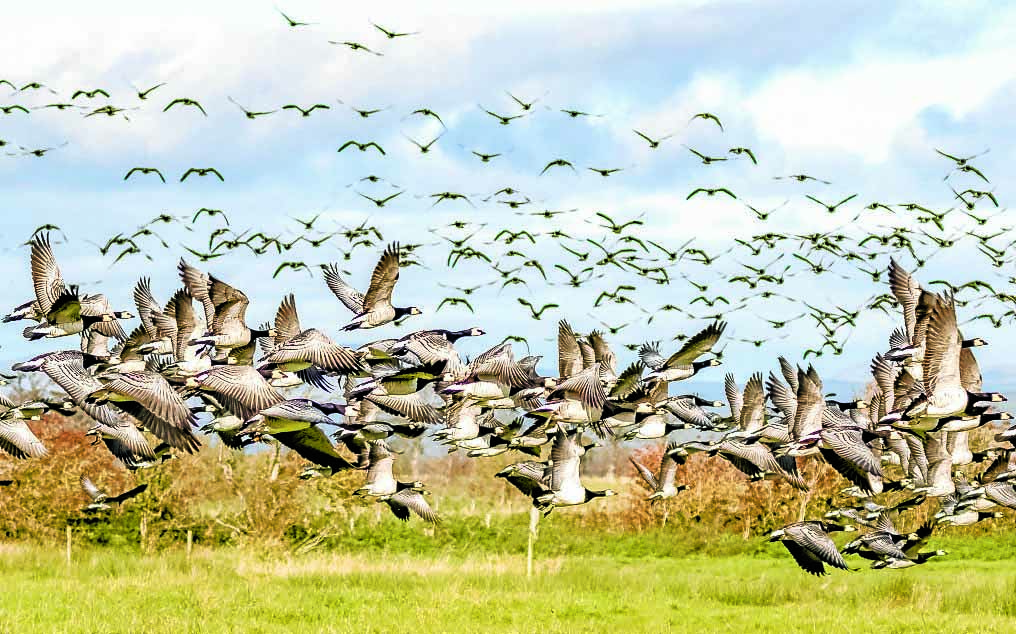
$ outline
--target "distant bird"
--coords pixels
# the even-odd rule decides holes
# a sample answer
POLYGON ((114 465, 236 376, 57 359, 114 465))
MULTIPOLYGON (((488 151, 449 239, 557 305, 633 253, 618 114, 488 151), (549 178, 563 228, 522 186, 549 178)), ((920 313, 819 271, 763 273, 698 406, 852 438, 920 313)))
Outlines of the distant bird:
POLYGON ((501 125, 509 125, 512 120, 521 118, 525 115, 513 115, 507 116, 501 115, 486 109, 481 106, 479 106, 482 110, 492 117, 496 118, 501 125))
POLYGON ((214 168, 190 168, 184 172, 180 179, 180 183, 184 181, 192 174, 195 174, 201 177, 211 174, 217 177, 222 182, 224 182, 224 178, 218 170, 214 168))
POLYGON ((804 196, 808 199, 822 206, 830 213, 834 213, 842 205, 857 197, 857 194, 852 194, 834 204, 828 204, 810 195, 804 196))
POLYGON ((723 126, 719 118, 715 115, 711 113, 707 112, 704 112, 693 115, 689 122, 690 122, 696 119, 711 120, 716 123, 720 130, 723 131, 723 126))
POLYGON ((387 197, 378 199, 368 196, 359 192, 355 192, 360 196, 374 203, 378 208, 382 208, 387 203, 404 193, 404 191, 399 191, 387 197))
POLYGON ((684 146, 687 149, 693 154, 700 159, 703 164, 708 165, 717 162, 725 161, 728 159, 725 157, 714 157, 705 155, 690 147, 684 146))
POLYGON ((700 188, 695 189, 687 195, 686 200, 689 200, 700 193, 704 193, 708 196, 713 196, 718 193, 724 193, 733 199, 737 199, 737 196, 731 191, 725 187, 715 188, 700 188))
POLYGON ((674 136, 673 133, 666 135, 657 139, 652 138, 646 134, 638 130, 633 130, 634 133, 646 141, 651 149, 657 149, 663 141, 668 139, 674 136))
POLYGON ((89 99, 94 99, 97 95, 101 95, 109 99, 111 95, 107 91, 101 88, 90 90, 84 90, 80 89, 75 91, 71 96, 71 100, 73 100, 80 96, 83 96, 89 99))
POLYGON ((400 37, 404 37, 419 34, 419 32, 401 32, 391 31, 375 23, 371 23, 374 27, 380 31, 389 39, 394 39, 400 37))
POLYGON ((231 97, 227 96, 227 99, 241 110, 248 119, 253 120, 260 116, 265 116, 277 112, 277 110, 263 111, 250 111, 231 97))
POLYGON ((540 99, 538 98, 528 102, 522 100, 517 97, 510 92, 506 91, 506 94, 514 101, 518 104, 523 111, 527 112, 531 110, 532 108, 540 99))
POLYGON ((555 167, 566 167, 570 168, 574 173, 575 169, 572 163, 566 160, 558 158, 560 159, 555 159, 547 163, 546 165, 540 173, 541 176, 546 173, 550 168, 555 167))
POLYGON ((124 181, 128 180, 134 173, 149 174, 155 173, 164 184, 166 180, 159 169, 150 167, 133 167, 127 172, 123 178, 124 181))
POLYGON ((296 21, 291 18, 286 14, 280 10, 276 9, 280 15, 284 18, 289 27, 294 28, 302 26, 307 26, 315 24, 311 23, 296 21))
POLYGON ((359 151, 364 152, 373 147, 378 152, 382 155, 386 154, 383 148, 377 143, 372 141, 363 143, 353 140, 348 140, 343 145, 338 148, 337 152, 341 153, 344 150, 349 147, 356 147, 359 151))
POLYGON ((735 147, 729 149, 728 152, 735 155, 746 155, 750 159, 752 163, 757 165, 757 160, 752 150, 748 148, 744 147, 735 147))
POLYGON ((607 177, 613 174, 618 172, 623 171, 623 168, 600 168, 588 167, 589 170, 599 174, 604 177, 607 177))
POLYGON ((772 177, 776 180, 788 179, 795 180, 799 182, 814 181, 828 185, 832 183, 831 182, 813 177, 805 174, 794 174, 785 176, 780 176, 772 177))
POLYGON ((206 215, 210 217, 221 216, 227 225, 229 225, 229 221, 223 210, 217 209, 212 209, 204 207, 198 209, 192 219, 192 223, 196 222, 202 215, 206 215))
POLYGON ((435 137, 430 141, 425 144, 421 144, 407 135, 402 135, 409 141, 418 148, 421 154, 425 154, 429 153, 431 148, 443 135, 439 135, 435 137))
POLYGON ((964 167, 972 160, 986 153, 987 150, 978 154, 962 157, 955 156, 947 153, 935 147, 935 152, 944 157, 954 162, 957 167, 964 167))
POLYGON ((428 108, 420 108, 411 112, 410 115, 416 115, 427 116, 431 117, 435 119, 441 124, 443 128, 447 128, 441 118, 437 113, 432 110, 428 108))
POLYGON ((518 298, 518 302, 522 305, 527 307, 530 311, 533 319, 540 320, 544 312, 550 309, 559 308, 559 305, 555 303, 546 303, 537 310, 533 305, 533 304, 524 298, 518 298))
POLYGON ((163 82, 155 85, 145 90, 139 90, 135 88, 137 95, 140 100, 146 100, 150 94, 159 88, 167 84, 163 82))
POLYGON ((162 111, 166 112, 175 105, 189 106, 196 107, 204 116, 208 116, 206 112, 199 102, 195 100, 187 98, 176 98, 168 103, 162 111))
POLYGON ((377 52, 362 44, 354 41, 335 41, 329 40, 328 43, 335 45, 342 45, 347 47, 354 51, 361 51, 378 56, 383 56, 383 53, 377 52))
POLYGON ((571 118, 577 118, 581 116, 597 117, 602 116, 582 111, 571 109, 561 109, 560 112, 567 114, 571 118))
POLYGON ((503 154, 497 153, 493 153, 487 154, 475 151, 471 151, 472 154, 476 156, 484 163, 488 163, 491 159, 496 158, 503 154))
POLYGON ((295 104, 289 104, 285 105, 280 109, 285 110, 289 109, 292 110, 297 110, 304 117, 308 117, 317 109, 329 110, 330 106, 326 104, 317 103, 305 108, 295 104))

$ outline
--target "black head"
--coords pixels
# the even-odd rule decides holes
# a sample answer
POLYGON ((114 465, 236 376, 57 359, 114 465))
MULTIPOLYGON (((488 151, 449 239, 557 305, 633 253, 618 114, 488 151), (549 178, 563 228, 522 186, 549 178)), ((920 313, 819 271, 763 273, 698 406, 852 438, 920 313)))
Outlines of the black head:
POLYGON ((722 365, 720 359, 712 359, 701 361, 695 361, 691 364, 696 372, 704 368, 710 367, 714 367, 722 365))

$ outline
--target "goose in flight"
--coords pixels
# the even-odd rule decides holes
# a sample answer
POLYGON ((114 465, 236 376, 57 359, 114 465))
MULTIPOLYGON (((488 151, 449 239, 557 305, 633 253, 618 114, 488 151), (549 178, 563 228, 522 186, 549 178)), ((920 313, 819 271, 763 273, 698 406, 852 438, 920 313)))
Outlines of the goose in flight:
POLYGON ((374 328, 408 316, 422 314, 418 307, 395 307, 392 303, 392 293, 399 278, 400 258, 400 251, 398 243, 392 243, 384 252, 373 272, 367 292, 363 294, 350 287, 340 276, 338 266, 334 264, 323 267, 326 284, 341 303, 354 313, 354 319, 342 329, 347 331, 374 328))
POLYGON ((678 463, 672 452, 679 446, 675 443, 669 443, 665 450, 658 470, 655 474, 633 457, 628 458, 652 492, 646 499, 650 501, 664 500, 672 498, 688 488, 686 484, 675 485, 675 479, 678 463))
POLYGON ((83 508, 81 512, 90 513, 96 513, 111 510, 113 504, 118 505, 143 493, 147 488, 147 484, 142 484, 115 496, 110 496, 95 485, 88 476, 82 474, 79 479, 79 483, 83 490, 89 497, 91 501, 88 505, 83 508))
POLYGON ((852 531, 857 530, 852 526, 846 526, 824 521, 803 521, 790 524, 770 533, 769 542, 781 541, 794 558, 799 567, 810 574, 820 576, 827 574, 824 565, 845 570, 849 568, 828 533, 836 531, 852 531))
POLYGON ((701 368, 718 366, 722 363, 716 358, 697 362, 698 357, 711 351, 722 335, 726 326, 725 322, 717 321, 687 340, 681 349, 667 358, 661 356, 658 344, 643 344, 639 351, 641 361, 652 371, 644 377, 648 380, 668 382, 684 380, 694 376, 701 368))
POLYGON ((535 505, 547 516, 555 507, 582 505, 600 497, 609 497, 617 494, 612 490, 592 491, 582 485, 579 472, 581 460, 586 451, 580 442, 576 431, 566 431, 559 425, 556 429, 551 454, 551 463, 547 489, 535 498, 535 505))

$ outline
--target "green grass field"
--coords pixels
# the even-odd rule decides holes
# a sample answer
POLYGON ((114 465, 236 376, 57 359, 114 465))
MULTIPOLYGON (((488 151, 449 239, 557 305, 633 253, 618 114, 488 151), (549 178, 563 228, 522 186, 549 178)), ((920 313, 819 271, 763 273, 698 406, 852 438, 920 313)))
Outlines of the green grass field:
POLYGON ((538 559, 534 579, 525 579, 525 557, 513 555, 411 555, 376 549, 356 555, 320 552, 294 556, 283 551, 197 548, 189 560, 181 550, 146 555, 119 549, 79 549, 68 567, 59 547, 0 546, 0 632, 177 632, 569 632, 573 631, 814 632, 1011 632, 1016 624, 1016 565, 1007 558, 1012 540, 988 538, 937 544, 955 553, 910 570, 842 572, 818 580, 799 571, 779 545, 759 547, 754 554, 666 557, 561 553, 538 559))

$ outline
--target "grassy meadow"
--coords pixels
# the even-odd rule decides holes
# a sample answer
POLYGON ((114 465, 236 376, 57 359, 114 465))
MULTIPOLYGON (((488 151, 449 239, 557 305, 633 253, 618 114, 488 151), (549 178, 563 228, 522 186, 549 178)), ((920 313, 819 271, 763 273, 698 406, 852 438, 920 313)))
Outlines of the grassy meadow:
POLYGON ((1012 551, 1012 543, 1002 538, 938 540, 935 546, 951 549, 952 555, 909 570, 840 572, 819 580, 801 573, 779 545, 744 544, 741 554, 664 556, 636 553, 622 540, 587 538, 585 548, 555 549, 553 532, 541 534, 534 578, 526 579, 524 555, 436 553, 421 555, 370 545, 362 552, 314 552, 298 554, 276 550, 196 548, 189 559, 182 548, 146 555, 133 550, 80 548, 68 566, 59 547, 12 545, 0 549, 0 571, 6 588, 0 595, 0 632, 112 633, 148 631, 199 632, 474 632, 659 631, 808 632, 855 631, 908 632, 1012 632, 1016 575, 1012 560, 996 558, 1012 551), (553 555, 539 553, 547 541, 553 555))
MULTIPOLYGON (((864 570, 814 578, 799 570, 782 545, 766 543, 767 532, 800 516, 818 517, 843 501, 841 479, 824 466, 810 463, 806 471, 813 492, 804 495, 774 481, 750 484, 726 462, 695 457, 680 468, 678 479, 693 486, 669 503, 650 505, 627 460, 632 450, 608 446, 596 451, 587 466, 590 488, 614 488, 620 494, 578 508, 558 510, 540 522, 535 549, 535 576, 525 578, 529 502, 493 474, 513 457, 480 461, 453 455, 439 460, 405 454, 395 464, 403 479, 424 479, 442 523, 398 522, 383 505, 365 503, 351 496, 364 474, 348 473, 306 481, 297 479, 303 463, 290 453, 229 454, 215 447, 127 477, 108 457, 82 444, 76 427, 44 428, 51 456, 16 464, 0 508, 0 634, 20 632, 107 633, 150 631, 197 632, 475 632, 658 631, 816 632, 845 631, 921 632, 1012 631, 1016 585, 1016 529, 1011 518, 937 531, 927 548, 948 550, 950 555, 904 571, 871 571, 856 557, 848 561, 864 570), (146 493, 102 517, 80 513, 85 500, 76 477, 64 464, 77 464, 105 487, 119 490, 145 482, 146 493), (72 530, 72 560, 64 561, 65 528, 72 530), (193 555, 186 553, 187 532, 193 536, 193 555)), ((931 501, 902 518, 903 529, 912 531, 937 508, 931 501)), ((654 443, 634 451, 643 463, 658 464, 660 447, 654 443)), ((834 536, 840 545, 855 534, 834 536)))

